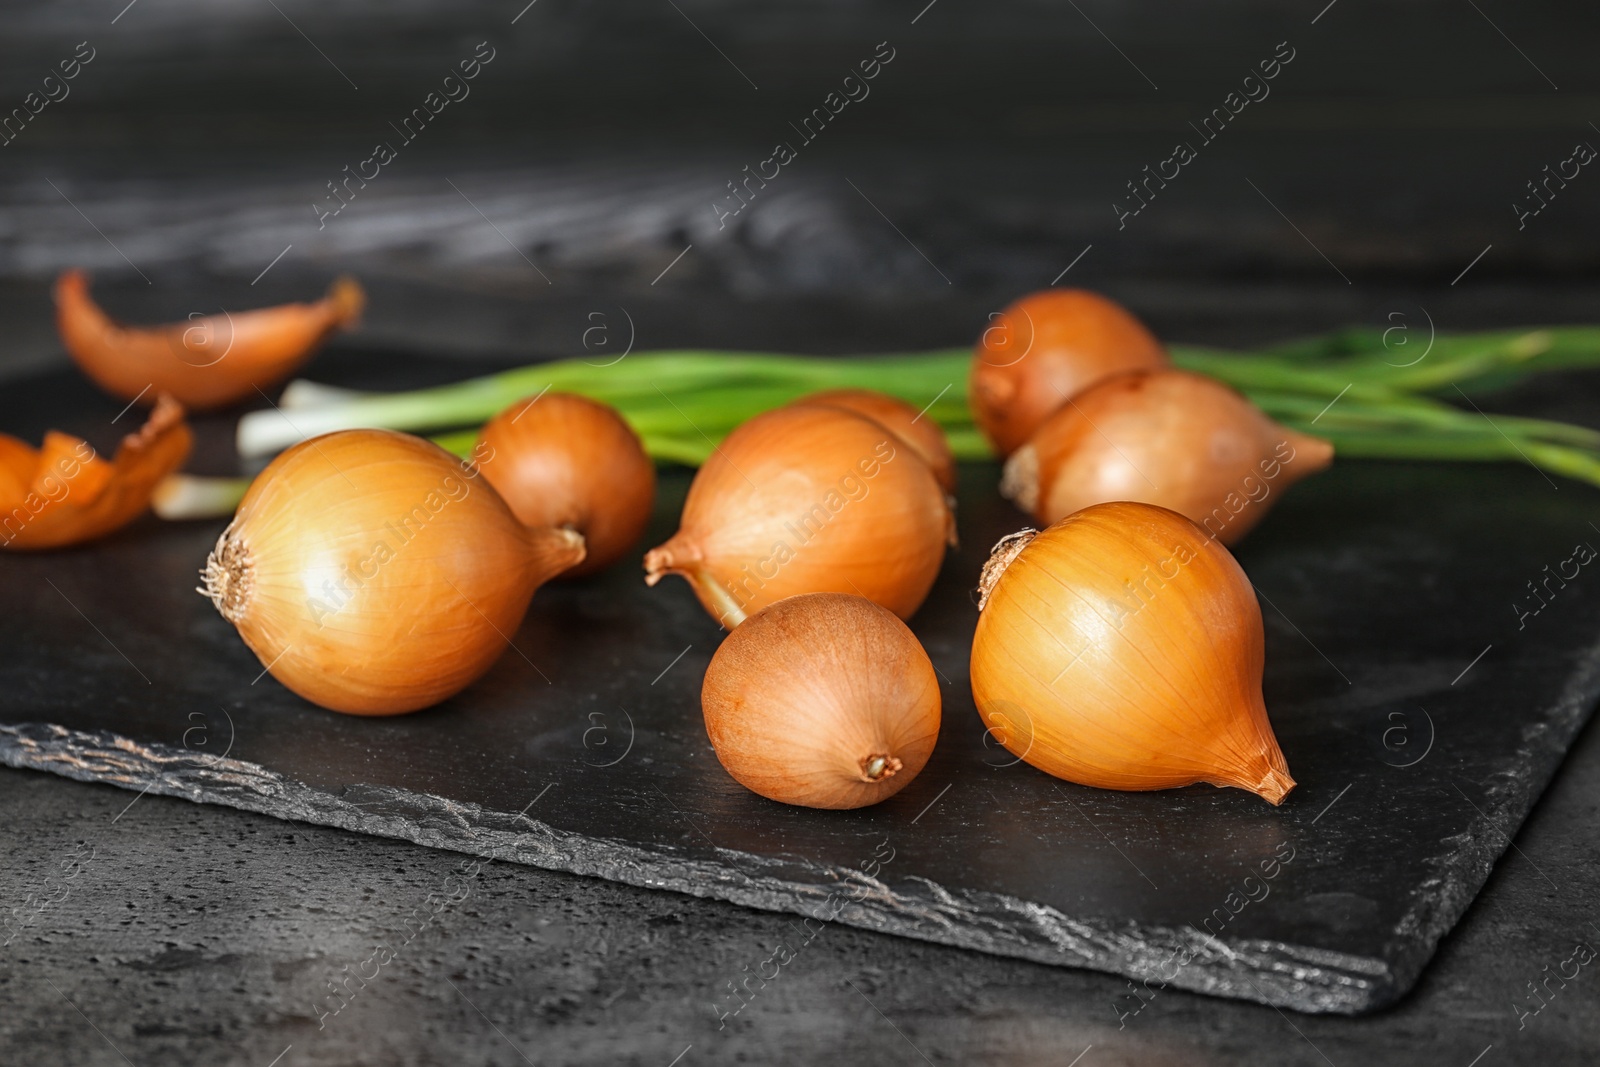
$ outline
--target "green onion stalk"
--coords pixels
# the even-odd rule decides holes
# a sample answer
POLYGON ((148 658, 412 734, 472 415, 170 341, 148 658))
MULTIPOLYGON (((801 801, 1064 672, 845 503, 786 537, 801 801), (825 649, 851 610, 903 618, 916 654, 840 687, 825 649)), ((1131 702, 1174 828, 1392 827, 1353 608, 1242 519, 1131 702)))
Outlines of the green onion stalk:
MULTIPOLYGON (((537 364, 439 387, 400 393, 366 393, 298 381, 286 388, 280 406, 244 415, 238 429, 238 449, 245 458, 265 457, 310 436, 345 429, 376 427, 423 433, 458 455, 469 456, 480 425, 511 403, 552 389, 579 393, 616 407, 640 435, 648 452, 660 462, 698 466, 730 431, 752 416, 821 389, 857 387, 885 392, 915 404, 944 429, 958 460, 993 459, 993 451, 975 424, 966 397, 972 349, 954 348, 915 353, 838 358, 737 351, 673 350, 635 354, 610 365, 575 359, 537 364)), ((1461 388, 1484 393, 1540 372, 1600 365, 1600 327, 1578 326, 1443 335, 1396 344, 1383 331, 1349 330, 1245 352, 1193 346, 1171 346, 1175 366, 1213 377, 1241 391, 1271 417, 1291 428, 1330 439, 1340 455, 1364 458, 1447 461, 1525 461, 1547 471, 1600 486, 1600 431, 1555 421, 1483 413, 1461 388)), ((244 480, 175 476, 157 495, 156 510, 169 517, 227 514, 243 494, 244 480)))

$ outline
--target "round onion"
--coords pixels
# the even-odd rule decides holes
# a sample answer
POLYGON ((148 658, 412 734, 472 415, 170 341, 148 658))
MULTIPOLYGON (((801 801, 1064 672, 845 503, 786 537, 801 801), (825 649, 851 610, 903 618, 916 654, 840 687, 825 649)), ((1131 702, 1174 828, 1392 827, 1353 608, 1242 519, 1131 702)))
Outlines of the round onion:
POLYGON ((594 573, 616 562, 639 541, 651 516, 655 494, 655 468, 637 434, 612 407, 575 394, 550 392, 512 404, 484 426, 473 455, 482 473, 526 526, 571 528, 584 536, 588 554, 583 562, 562 576, 568 578, 594 573))
POLYGON ((707 731, 720 762, 738 782, 760 795, 787 803, 832 810, 876 804, 900 791, 924 768, 939 734, 941 703, 938 680, 926 653, 902 621, 887 610, 858 596, 820 593, 785 598, 758 611, 723 641, 707 670, 701 696, 707 731))
POLYGON ((1003 457, 1023 445, 1050 414, 1091 384, 1116 373, 1166 366, 1170 361, 1161 343, 1136 317, 1106 297, 1085 290, 1051 289, 1025 296, 997 315, 977 343, 970 380, 970 402, 977 424, 1003 457))
POLYGON ((684 575, 707 611, 729 629, 740 624, 747 615, 786 596, 809 592, 856 593, 908 618, 922 603, 937 576, 954 523, 938 481, 916 452, 880 423, 828 406, 782 407, 747 421, 726 438, 697 473, 686 498, 679 532, 644 557, 648 583, 654 585, 666 574, 684 575))

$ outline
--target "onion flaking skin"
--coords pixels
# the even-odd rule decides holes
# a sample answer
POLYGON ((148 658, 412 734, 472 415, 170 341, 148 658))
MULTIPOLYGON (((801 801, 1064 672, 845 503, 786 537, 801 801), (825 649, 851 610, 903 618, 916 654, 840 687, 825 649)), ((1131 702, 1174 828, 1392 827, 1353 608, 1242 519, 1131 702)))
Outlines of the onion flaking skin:
POLYGON ((50 431, 38 450, 15 438, 0 433, 0 549, 23 550, 60 548, 96 539, 125 526, 147 510, 162 480, 182 466, 191 449, 193 439, 181 406, 171 396, 161 394, 142 429, 125 436, 110 462, 98 456, 88 443, 72 435, 50 431))

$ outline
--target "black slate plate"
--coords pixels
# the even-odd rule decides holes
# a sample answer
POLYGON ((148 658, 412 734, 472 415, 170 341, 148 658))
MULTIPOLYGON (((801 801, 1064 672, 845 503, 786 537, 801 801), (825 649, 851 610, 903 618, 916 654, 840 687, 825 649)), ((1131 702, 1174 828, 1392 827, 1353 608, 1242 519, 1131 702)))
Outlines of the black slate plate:
MULTIPOLYGON (((1299 787, 1278 810, 1245 792, 1200 787, 1158 794, 1116 794, 1064 784, 1019 764, 984 735, 969 697, 966 656, 976 616, 970 593, 989 544, 1023 523, 994 492, 996 469, 976 464, 962 471, 961 542, 914 626, 946 680, 944 730, 932 763, 908 789, 878 808, 839 814, 786 808, 745 792, 721 771, 699 721, 698 682, 720 635, 679 581, 649 591, 627 564, 591 582, 543 589, 510 651, 484 680, 444 706, 399 719, 361 720, 317 710, 277 685, 194 587, 197 569, 223 524, 164 525, 150 518, 96 547, 0 560, 0 756, 7 764, 798 914, 792 952, 827 920, 1049 963, 1096 968, 1143 980, 1122 1007, 1131 1014, 1164 983, 1310 1011, 1362 1012, 1400 997, 1476 893, 1547 782, 1600 692, 1600 622, 1591 563, 1568 581, 1548 580, 1582 543, 1600 545, 1592 491, 1518 467, 1348 463, 1294 489, 1238 553, 1260 592, 1268 631, 1267 704, 1299 787), (1533 615, 1528 582, 1548 582, 1548 605, 1533 615)), ((59 425, 108 444, 113 406, 63 372, 9 385, 0 399, 0 425, 24 434, 59 425)), ((202 423, 197 465, 226 469, 228 420, 202 423)), ((666 476, 652 538, 670 533, 689 478, 683 471, 666 476)), ((459 375, 463 368, 394 358, 380 364, 393 381, 459 375)), ((362 360, 324 358, 318 377, 362 381, 362 360)), ((741 1004, 730 982, 725 1011, 741 1004)))

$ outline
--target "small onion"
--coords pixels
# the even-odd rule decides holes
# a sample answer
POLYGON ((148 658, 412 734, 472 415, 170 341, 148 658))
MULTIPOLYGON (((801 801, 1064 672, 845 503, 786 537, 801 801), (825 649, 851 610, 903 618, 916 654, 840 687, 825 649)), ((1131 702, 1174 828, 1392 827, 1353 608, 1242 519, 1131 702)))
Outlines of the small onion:
POLYGON ((1006 463, 1000 491, 1045 525, 1091 505, 1121 499, 1160 505, 1184 515, 1227 544, 1233 544, 1262 519, 1284 489, 1331 464, 1334 449, 1327 441, 1290 430, 1274 422, 1233 389, 1202 375, 1171 369, 1121 375, 1098 383, 1061 408, 1006 463))
POLYGON ((946 436, 938 423, 904 400, 874 390, 843 388, 812 393, 797 400, 790 406, 816 405, 839 408, 864 416, 882 424, 915 450, 933 472, 948 495, 955 493, 957 482, 956 462, 946 436))
POLYGON ((857 593, 906 618, 921 605, 937 576, 954 523, 938 481, 914 450, 878 422, 828 406, 780 407, 747 421, 726 438, 698 472, 687 494, 679 532, 644 557, 648 585, 673 572, 685 577, 708 612, 730 630, 755 611, 787 596, 810 592, 857 593))
POLYGON ((942 698, 930 659, 905 624, 889 611, 858 596, 819 592, 788 598, 762 608, 729 635, 716 652, 704 678, 702 703, 707 731, 720 762, 739 783, 768 799, 816 808, 845 809, 873 805, 897 793, 923 769, 938 739, 942 698))
POLYGON ((1202 782, 1247 789, 1278 805, 1294 785, 1270 724, 1262 696, 1265 632, 1252 585, 1228 551, 1188 520, 1164 508, 1117 501, 1084 509, 1040 533, 1025 531, 999 542, 984 571, 971 658, 971 685, 977 709, 996 740, 1018 757, 1049 774, 1084 785, 1123 790, 1160 790, 1202 782))
POLYGON ((612 407, 575 394, 551 392, 512 404, 484 426, 473 455, 480 471, 526 526, 571 528, 583 535, 588 553, 584 562, 562 577, 592 574, 616 562, 640 539, 651 516, 655 493, 655 469, 637 434, 612 407))
POLYGON ((1052 289, 1025 296, 1002 311, 980 337, 974 356, 968 394, 976 423, 1003 457, 1023 445, 1050 414, 1090 385, 1116 373, 1167 366, 1170 360, 1162 344, 1137 318, 1108 298, 1086 290, 1052 289))
POLYGON ((391 715, 427 707, 460 691, 486 671, 504 652, 537 586, 584 559, 583 536, 569 530, 523 527, 493 488, 475 480, 472 469, 428 441, 384 430, 352 430, 315 437, 283 452, 256 478, 207 561, 202 589, 276 679, 301 696, 330 709, 360 715, 391 715))

